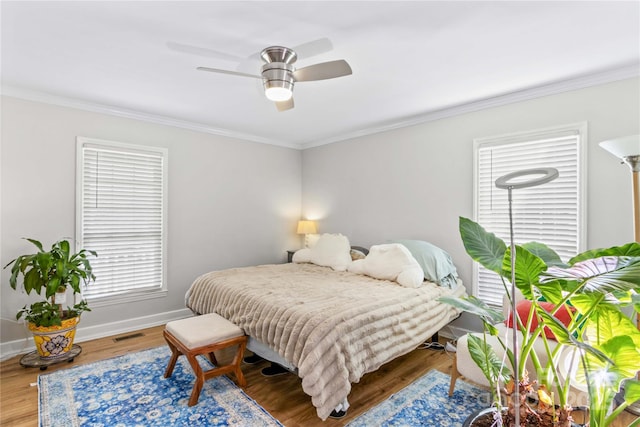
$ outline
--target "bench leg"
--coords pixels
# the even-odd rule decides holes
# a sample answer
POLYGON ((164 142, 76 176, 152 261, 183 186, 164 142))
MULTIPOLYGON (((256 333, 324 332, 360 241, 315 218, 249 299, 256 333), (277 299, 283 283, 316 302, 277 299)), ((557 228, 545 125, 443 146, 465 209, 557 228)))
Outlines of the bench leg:
POLYGON ((195 376, 195 381, 189 401, 187 406, 193 406, 198 403, 200 393, 204 383, 205 379, 204 374, 194 354, 188 353, 186 356, 194 372, 195 376))
POLYGON ((238 349, 232 363, 234 367, 234 372, 239 386, 244 387, 246 386, 246 381, 242 372, 241 367, 242 362, 246 345, 246 339, 238 344, 238 349))
POLYGON ((165 333, 164 338, 172 352, 172 355, 169 362, 164 374, 164 378, 168 378, 171 376, 176 364, 177 360, 181 353, 177 348, 170 340, 165 333))

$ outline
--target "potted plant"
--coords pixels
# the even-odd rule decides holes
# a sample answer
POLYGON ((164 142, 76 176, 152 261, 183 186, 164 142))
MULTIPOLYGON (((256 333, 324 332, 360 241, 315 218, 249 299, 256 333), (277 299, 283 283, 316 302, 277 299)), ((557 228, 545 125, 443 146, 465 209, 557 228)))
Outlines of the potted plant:
POLYGON ((97 256, 96 252, 83 249, 76 253, 71 253, 70 244, 67 240, 61 240, 54 243, 49 251, 45 251, 39 241, 32 239, 26 239, 38 248, 38 252, 19 256, 7 264, 4 268, 11 266, 10 287, 17 289, 20 277, 21 288, 28 294, 34 292, 39 295, 44 295, 45 299, 24 307, 16 314, 16 319, 23 317, 30 323, 28 325, 33 334, 36 347, 41 358, 46 359, 62 358, 72 347, 76 328, 82 312, 90 311, 85 300, 76 303, 76 296, 81 293, 81 285, 96 280, 87 255, 97 256), (63 310, 68 288, 72 289, 74 305, 63 310))
MULTIPOLYGON (((574 257, 564 264, 558 255, 544 244, 532 242, 516 247, 515 284, 528 303, 528 313, 513 316, 512 322, 523 333, 517 349, 519 360, 515 366, 513 352, 497 334, 494 323, 504 320, 502 314, 492 309, 475 297, 441 299, 466 311, 479 315, 483 322, 485 334, 495 335, 506 355, 509 367, 506 372, 501 359, 485 339, 470 335, 468 343, 471 356, 484 373, 492 387, 495 406, 502 414, 497 418, 500 425, 513 426, 515 417, 515 386, 519 389, 520 425, 570 426, 572 408, 568 400, 572 384, 584 383, 588 393, 589 405, 589 426, 594 427, 607 426, 631 403, 640 399, 640 382, 635 379, 640 363, 640 331, 623 311, 625 307, 636 312, 640 311, 640 243, 630 243, 624 246, 587 251, 574 257), (543 366, 532 348, 535 340, 540 337, 543 341, 548 362, 543 366), (614 410, 612 403, 622 381, 626 381, 624 402, 614 410), (529 382, 525 367, 529 360, 537 371, 538 385, 529 382), (528 404, 527 399, 533 392, 539 402, 535 410, 528 404), (563 373, 562 365, 573 354, 570 373, 563 373), (555 316, 561 309, 569 314, 568 321, 561 322, 555 316), (520 381, 517 385, 505 379, 517 370, 520 381), (550 343, 544 328, 549 328, 558 344, 550 343), (506 409, 501 405, 506 395, 506 409)), ((511 275, 511 251, 503 241, 471 220, 460 217, 460 232, 467 253, 484 267, 499 274, 507 291, 511 275)))

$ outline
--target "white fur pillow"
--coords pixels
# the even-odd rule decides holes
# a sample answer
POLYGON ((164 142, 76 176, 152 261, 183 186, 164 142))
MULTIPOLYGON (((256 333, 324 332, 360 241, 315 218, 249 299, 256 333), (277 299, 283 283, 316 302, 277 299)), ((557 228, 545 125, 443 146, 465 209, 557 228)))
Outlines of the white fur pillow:
POLYGON ((350 244, 348 238, 341 234, 325 234, 320 236, 314 246, 296 251, 293 256, 292 261, 296 263, 301 263, 308 262, 322 266, 328 266, 337 271, 345 271, 352 260, 350 254, 350 244))
POLYGON ((424 272, 418 263, 405 246, 398 244, 373 245, 365 259, 353 261, 349 267, 349 271, 354 273, 367 275, 375 278, 395 281, 404 287, 416 288, 422 285, 424 278, 424 272))

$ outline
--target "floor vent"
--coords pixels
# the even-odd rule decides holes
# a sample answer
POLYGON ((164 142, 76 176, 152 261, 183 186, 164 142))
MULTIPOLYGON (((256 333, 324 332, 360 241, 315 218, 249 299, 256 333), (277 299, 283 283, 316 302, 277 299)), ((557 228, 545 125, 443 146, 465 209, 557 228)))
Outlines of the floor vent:
POLYGON ((119 342, 125 340, 141 337, 145 336, 144 335, 143 333, 133 333, 135 334, 126 335, 117 337, 112 340, 115 342, 119 342))

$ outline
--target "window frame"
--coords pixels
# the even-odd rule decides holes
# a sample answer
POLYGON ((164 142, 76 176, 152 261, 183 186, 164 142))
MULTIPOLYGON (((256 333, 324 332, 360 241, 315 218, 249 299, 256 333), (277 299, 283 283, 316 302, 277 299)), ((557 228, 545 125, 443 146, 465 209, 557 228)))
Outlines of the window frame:
MULTIPOLYGON (((162 178, 161 249, 161 285, 150 289, 135 289, 111 295, 93 296, 82 296, 94 307, 98 307, 130 302, 164 297, 168 296, 167 273, 167 262, 168 210, 168 148, 126 143, 121 142, 78 136, 76 142, 76 251, 84 247, 83 223, 84 215, 83 209, 84 171, 84 148, 89 145, 99 149, 103 148, 107 150, 128 152, 151 153, 158 155, 162 160, 162 178)), ((98 250, 98 257, 101 255, 98 250)))
MULTIPOLYGON (((504 145, 531 142, 555 138, 574 131, 577 135, 577 148, 578 156, 576 164, 578 200, 576 224, 577 224, 577 244, 578 252, 584 252, 586 245, 587 203, 586 169, 587 158, 588 126, 586 121, 539 129, 511 133, 473 139, 473 218, 477 223, 479 215, 479 198, 480 188, 479 175, 480 169, 479 160, 479 151, 481 147, 489 145, 504 145)), ((480 266, 475 260, 472 264, 472 295, 479 297, 479 274, 480 266)), ((506 244, 510 244, 508 235, 504 240, 506 244)), ((490 306, 494 306, 492 302, 487 302, 490 306)), ((524 169, 516 167, 514 170, 524 169)), ((515 231, 517 242, 517 229, 515 231)))

